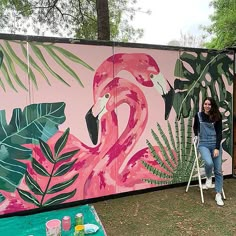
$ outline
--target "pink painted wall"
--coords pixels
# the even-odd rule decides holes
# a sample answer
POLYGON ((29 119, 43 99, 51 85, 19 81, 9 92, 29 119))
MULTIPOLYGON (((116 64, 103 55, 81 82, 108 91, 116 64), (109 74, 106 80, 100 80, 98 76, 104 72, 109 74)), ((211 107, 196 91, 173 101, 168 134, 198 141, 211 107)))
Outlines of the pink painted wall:
MULTIPOLYGON (((211 96, 214 91, 214 76, 207 64, 209 61, 201 59, 196 55, 207 55, 207 52, 193 52, 173 50, 161 48, 115 47, 100 45, 93 45, 61 43, 44 43, 0 40, 0 49, 3 55, 2 64, 0 68, 0 77, 3 84, 0 88, 1 98, 1 116, 0 165, 1 169, 0 188, 1 197, 0 208, 0 215, 93 198, 187 181, 191 168, 191 164, 194 157, 191 144, 192 136, 192 129, 188 129, 187 125, 191 120, 192 115, 186 107, 192 107, 191 111, 197 111, 205 90, 211 96), (91 107, 92 108, 89 118, 93 115, 99 119, 93 120, 99 127, 97 139, 91 141, 85 117, 91 107), (196 63, 185 66, 194 76, 181 77, 176 65, 179 60, 186 64, 184 53, 188 54, 188 58, 194 57, 196 63), (14 116, 12 111, 17 108, 28 110, 22 115, 28 117, 30 111, 36 118, 31 126, 18 115, 14 116), (200 89, 192 92, 192 86, 198 80, 199 59, 204 67, 205 77, 199 81, 200 89), (24 146, 30 153, 26 158, 21 152, 13 153, 24 146), (183 118, 178 121, 180 130, 176 131, 175 118, 183 112, 183 118), (185 97, 181 96, 181 90, 177 85, 177 79, 186 84, 182 91, 185 97), (38 88, 33 84, 31 77, 34 73, 38 88), (185 140, 180 142, 176 139, 185 133, 185 140), (14 86, 17 91, 11 88, 6 70, 14 86), (68 85, 55 78, 56 72, 68 85), (175 95, 167 95, 164 100, 162 94, 167 94, 171 89, 175 95), (13 176, 19 166, 19 176, 15 180, 13 176), (24 55, 20 42, 29 53, 24 55), (33 59, 40 69, 37 69, 30 59, 33 59), (67 158, 63 157, 58 161, 61 155, 67 153, 67 158), (83 86, 76 80, 76 74, 81 81, 83 86), (20 81, 25 86, 25 90, 19 85, 20 81), (87 67, 78 61, 79 57, 87 67), (166 102, 171 109, 165 109, 166 102), (30 106, 37 103, 37 108, 30 106), (209 77, 212 85, 208 85, 209 77), (158 136, 159 143, 153 132, 158 136), (31 68, 32 74, 27 73, 31 68), (6 123, 2 122, 6 116, 6 123), (183 129, 181 122, 185 123, 183 129), (14 163, 9 160, 14 158, 14 163), (190 90, 190 96, 186 91, 190 90), (148 148, 147 140, 150 144, 148 148)), ((222 73, 222 80, 228 93, 232 95, 232 56, 225 54, 225 58, 220 58, 229 72, 226 76, 222 73)), ((223 167, 225 175, 232 174, 232 160, 231 156, 232 148, 225 149, 223 157, 225 161, 223 167)), ((216 92, 220 100, 227 99, 232 103, 231 96, 223 98, 221 88, 217 85, 216 92)), ((96 129, 91 128, 90 133, 96 134, 96 129)))

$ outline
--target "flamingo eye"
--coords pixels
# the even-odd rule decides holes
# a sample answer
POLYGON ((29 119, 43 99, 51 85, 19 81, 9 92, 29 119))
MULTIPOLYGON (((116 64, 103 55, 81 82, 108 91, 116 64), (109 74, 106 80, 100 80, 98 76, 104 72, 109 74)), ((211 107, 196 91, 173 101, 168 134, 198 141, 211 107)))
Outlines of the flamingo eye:
POLYGON ((105 98, 109 98, 110 96, 110 94, 108 92, 106 95, 105 93, 105 98))
POLYGON ((153 78, 155 76, 152 74, 150 74, 150 78, 153 78))

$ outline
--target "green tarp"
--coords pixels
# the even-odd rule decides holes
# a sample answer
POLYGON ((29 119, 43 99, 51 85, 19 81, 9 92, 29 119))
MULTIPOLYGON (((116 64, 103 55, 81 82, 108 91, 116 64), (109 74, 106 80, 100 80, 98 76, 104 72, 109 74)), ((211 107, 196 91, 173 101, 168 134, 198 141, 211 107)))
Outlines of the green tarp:
MULTIPOLYGON (((84 217, 84 224, 94 224, 98 226, 99 230, 95 233, 87 235, 96 236, 106 236, 105 230, 102 225, 93 206, 89 205, 84 205, 70 208, 56 210, 35 214, 24 216, 18 216, 8 217, 0 219, 0 236, 30 236, 28 235, 35 236, 45 236, 46 232, 45 223, 52 219, 57 219, 62 220, 63 216, 67 215, 71 217, 71 222, 73 226, 76 213, 83 213, 84 217)), ((74 231, 74 227, 71 227, 71 230, 66 232, 62 231, 62 236, 73 236, 74 231)))

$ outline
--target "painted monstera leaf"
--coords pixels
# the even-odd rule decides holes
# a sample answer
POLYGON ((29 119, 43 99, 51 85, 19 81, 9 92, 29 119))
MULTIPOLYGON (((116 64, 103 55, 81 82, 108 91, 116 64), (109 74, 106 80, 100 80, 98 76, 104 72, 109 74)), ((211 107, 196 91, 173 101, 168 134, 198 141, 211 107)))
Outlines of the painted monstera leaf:
POLYGON ((23 146, 25 144, 31 144, 33 143, 38 144, 39 139, 46 141, 58 131, 58 125, 63 123, 65 121, 65 117, 64 113, 65 103, 61 102, 57 103, 51 103, 33 104, 25 107, 23 111, 18 108, 14 109, 9 125, 6 120, 5 110, 0 110, 0 190, 4 190, 10 192, 14 192, 26 172, 26 165, 18 160, 31 159, 31 150, 23 146))
POLYGON ((223 116, 223 137, 224 141, 222 145, 225 151, 227 151, 231 156, 232 146, 231 138, 233 118, 232 113, 232 93, 226 89, 233 84, 233 67, 234 65, 232 55, 224 53, 215 52, 203 53, 191 53, 183 52, 180 57, 176 62, 175 69, 175 76, 179 77, 174 81, 174 88, 176 92, 173 106, 176 112, 178 120, 181 115, 184 117, 188 117, 192 109, 194 113, 200 110, 199 105, 199 101, 204 99, 207 96, 213 97, 219 106, 223 116))

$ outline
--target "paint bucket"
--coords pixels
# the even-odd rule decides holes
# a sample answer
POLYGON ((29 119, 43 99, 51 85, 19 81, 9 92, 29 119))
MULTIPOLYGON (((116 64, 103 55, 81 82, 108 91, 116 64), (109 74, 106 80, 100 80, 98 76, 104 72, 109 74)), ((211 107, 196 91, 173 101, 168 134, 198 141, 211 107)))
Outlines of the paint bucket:
POLYGON ((57 219, 54 219, 50 220, 47 222, 46 223, 46 236, 61 236, 61 221, 57 219))

